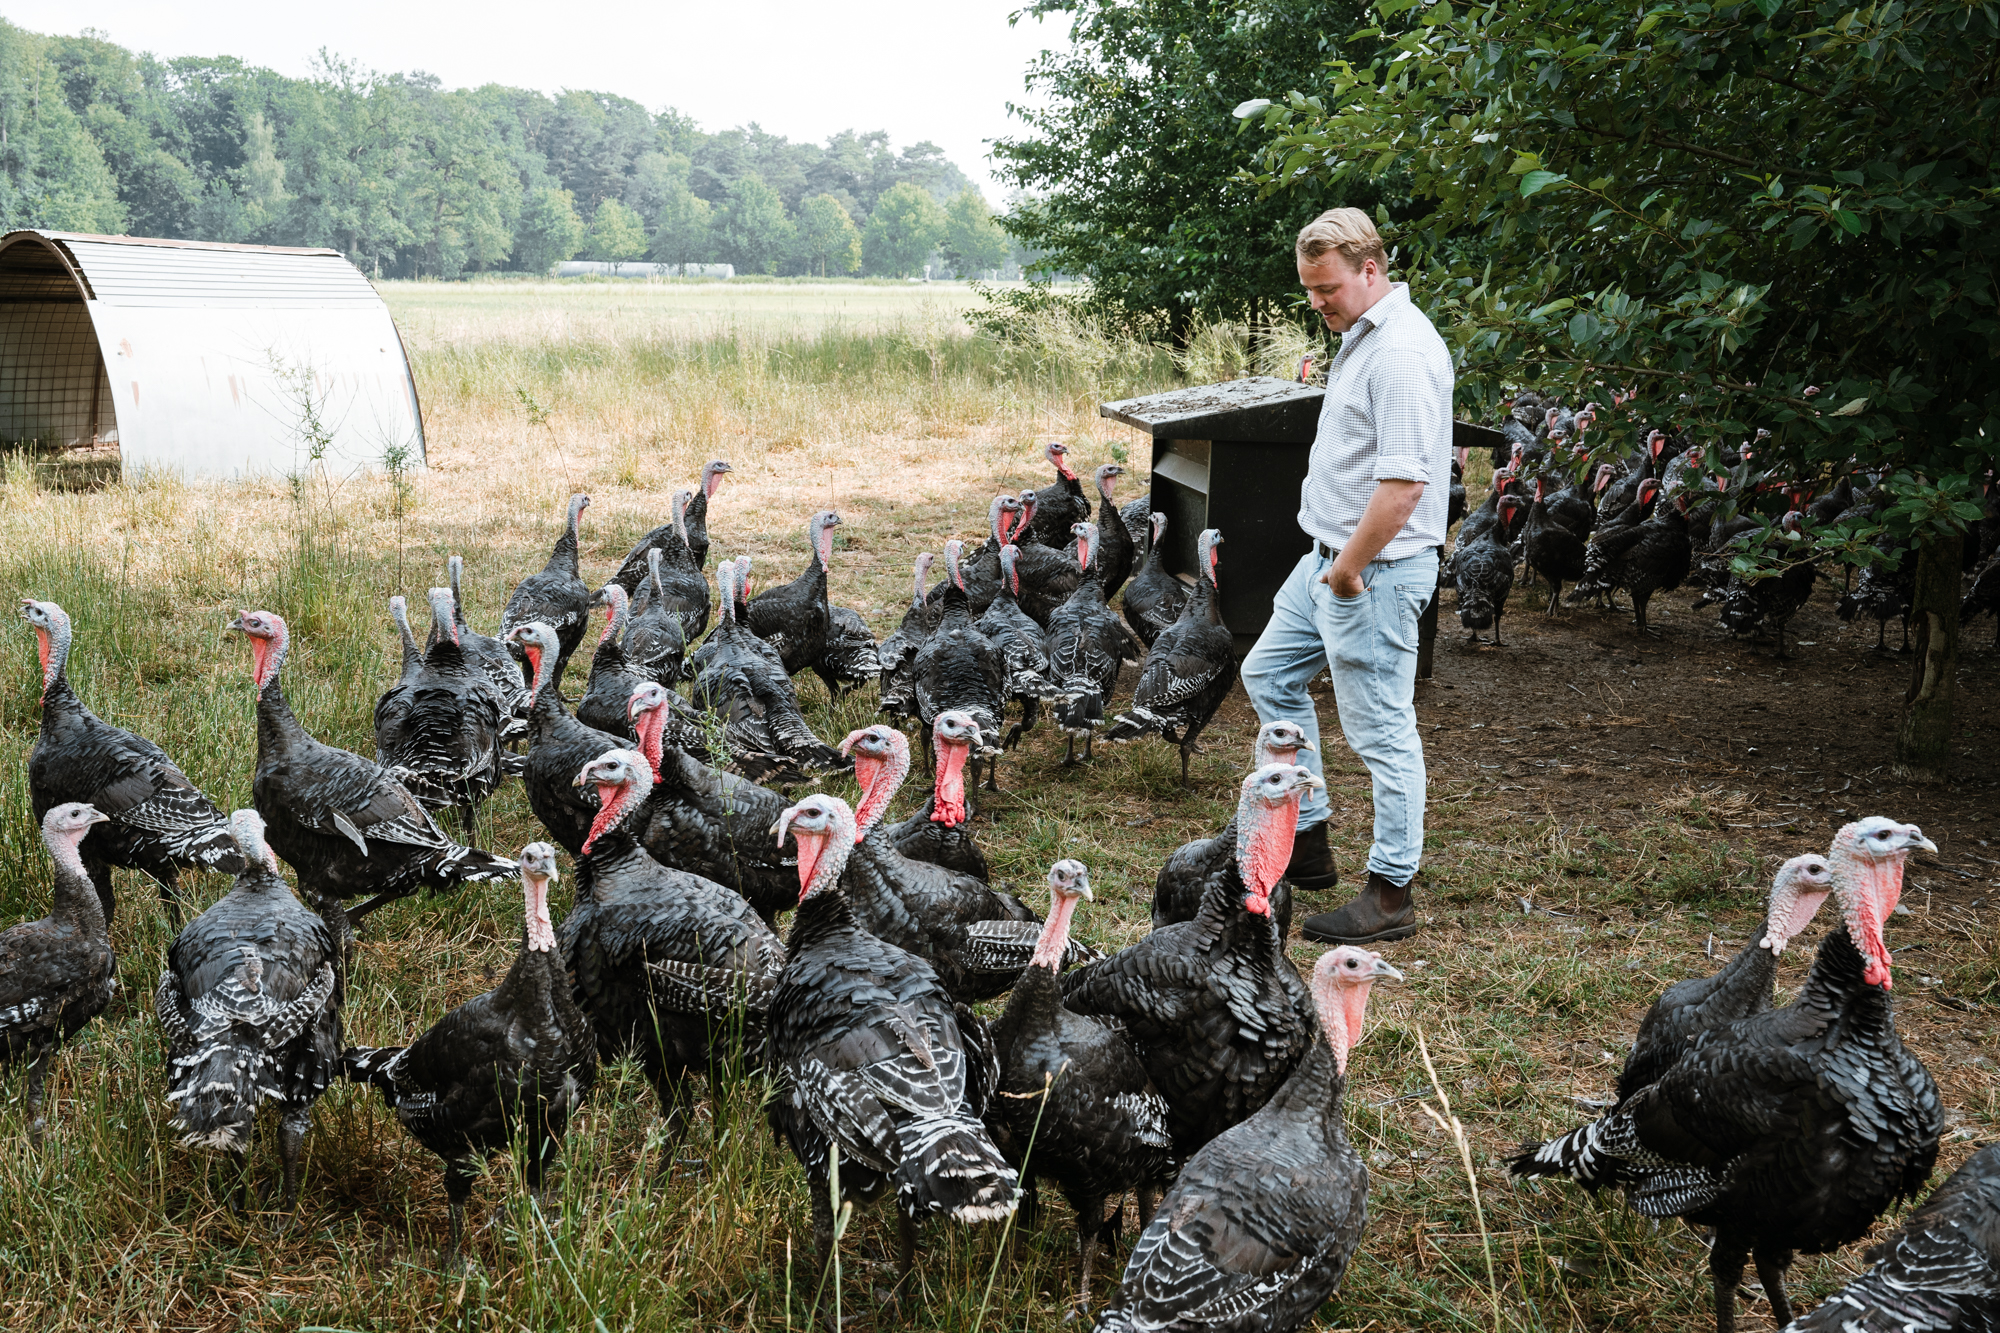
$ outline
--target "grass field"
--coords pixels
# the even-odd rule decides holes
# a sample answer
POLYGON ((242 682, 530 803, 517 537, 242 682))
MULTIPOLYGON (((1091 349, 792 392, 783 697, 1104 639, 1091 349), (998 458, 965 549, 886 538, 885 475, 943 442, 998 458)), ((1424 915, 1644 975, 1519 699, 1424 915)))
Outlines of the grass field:
MULTIPOLYGON (((1144 484, 1140 441, 1094 416, 1098 398, 1170 383, 1165 358, 1128 348, 1086 364, 975 342, 923 292, 841 285, 817 308, 808 288, 750 287, 738 312, 713 288, 390 286, 414 352, 431 442, 430 467, 402 491, 380 477, 229 487, 156 482, 56 495, 10 463, 0 504, 0 586, 67 606, 78 627, 71 682, 100 714, 161 740, 218 803, 247 804, 255 748, 247 650, 221 630, 237 607, 269 606, 293 624, 287 691, 309 730, 368 753, 373 699, 395 674, 387 595, 420 596, 451 552, 465 554, 472 618, 491 630, 511 585, 544 561, 570 490, 589 491, 584 566, 601 578, 709 456, 737 465, 710 514, 717 558, 752 552, 761 582, 789 577, 806 560, 805 519, 828 502, 843 512, 833 591, 885 633, 899 618, 914 553, 976 530, 995 488, 1046 482, 1039 441, 1060 436, 1089 464, 1122 454, 1144 484)), ((1705 640, 1681 612, 1644 668, 1626 626, 1571 612, 1539 625, 1523 609, 1515 656, 1447 647, 1419 702, 1434 775, 1423 934, 1388 951, 1410 982, 1378 989, 1347 1097, 1348 1130, 1373 1171, 1370 1234, 1320 1327, 1353 1330, 1684 1330, 1708 1324, 1704 1248, 1692 1231, 1643 1223, 1614 1201, 1505 1181, 1501 1153, 1588 1114, 1572 1098, 1604 1095, 1638 1013, 1664 983, 1708 970, 1751 935, 1775 858, 1822 846, 1853 801, 1922 822, 1960 871, 1918 870, 1896 931, 1904 1028, 1938 1076, 1952 1113, 1946 1166, 2000 1132, 1990 1055, 2000 975, 1975 842, 1990 827, 1991 787, 1922 794, 1873 785, 1870 717, 1818 760, 1819 796, 1781 738, 1826 721, 1819 687, 1869 666, 1867 632, 1809 619, 1818 657, 1781 666, 1705 640), (1664 682, 1695 670, 1740 692, 1729 727, 1691 727, 1664 682), (1462 1121, 1471 1170, 1430 1110, 1462 1121)), ((319 1103, 299 1215, 283 1236, 230 1215, 227 1172, 171 1140, 151 994, 169 937, 147 882, 120 875, 123 999, 58 1061, 46 1148, 28 1149, 15 1073, 0 1087, 0 1324, 21 1329, 800 1329, 810 1228, 801 1173, 763 1127, 756 1085, 714 1089, 671 1177, 655 1176, 656 1114, 636 1070, 610 1070, 566 1143, 557 1209, 537 1213, 502 1160, 475 1195, 471 1270, 439 1271, 446 1212, 436 1164, 365 1091, 338 1086, 319 1103)), ((997 873, 1039 904, 1047 863, 1066 854, 1089 864, 1098 896, 1078 921, 1083 936, 1111 948, 1142 936, 1153 873, 1170 849, 1225 819, 1254 726, 1240 695, 1228 703, 1185 792, 1165 747, 1100 748, 1094 765, 1067 769, 1047 728, 1008 759, 977 823, 997 873)), ((349 1041, 405 1041, 505 971, 520 931, 518 891, 497 886, 390 907, 371 921, 348 992, 349 1041)), ((914 1329, 1057 1330, 1070 1269, 1068 1220, 1058 1202, 1031 1235, 929 1228, 914 1329)), ((50 877, 27 811, 24 762, 38 723, 33 639, 23 627, 0 665, 0 922, 42 914, 50 877)), ((876 1208, 860 1214, 844 1246, 843 1307, 866 1329, 894 1229, 876 1208)), ((1357 875, 1368 837, 1366 774, 1335 741, 1328 760, 1342 870, 1357 875)), ((1967 667, 1968 747, 1993 750, 1995 672, 1984 659, 1967 667)), ((870 719, 872 693, 831 706, 809 676, 800 689, 820 734, 834 738, 870 719)), ((516 785, 488 805, 493 843, 511 849, 539 834, 516 785)), ((1798 1264, 1792 1290, 1809 1305, 1859 1263, 1854 1251, 1798 1264)), ((1787 954, 1782 984, 1802 978, 1810 950, 1787 954)), ((228 888, 210 876, 193 885, 203 904, 228 888)))

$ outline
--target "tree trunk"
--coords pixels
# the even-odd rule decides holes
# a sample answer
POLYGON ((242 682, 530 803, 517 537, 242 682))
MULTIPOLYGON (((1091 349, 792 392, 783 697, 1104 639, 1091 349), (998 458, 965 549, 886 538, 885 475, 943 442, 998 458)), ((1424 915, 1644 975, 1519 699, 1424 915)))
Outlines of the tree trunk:
POLYGON ((1895 775, 1906 780, 1926 782, 1947 781, 1951 753, 1958 653, 1962 536, 1957 534, 1932 538, 1918 546, 1911 614, 1914 653, 1911 682, 1906 693, 1896 748, 1895 775))

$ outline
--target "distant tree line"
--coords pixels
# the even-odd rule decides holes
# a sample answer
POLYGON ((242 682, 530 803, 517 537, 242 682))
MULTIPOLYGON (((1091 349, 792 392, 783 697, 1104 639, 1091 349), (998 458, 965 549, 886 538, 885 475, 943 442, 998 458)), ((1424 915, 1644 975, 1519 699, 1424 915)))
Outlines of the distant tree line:
POLYGON ((892 150, 886 131, 836 133, 822 145, 792 142, 754 125, 709 134, 675 109, 654 114, 628 98, 577 89, 555 95, 497 85, 449 91, 427 73, 375 75, 321 53, 312 77, 297 80, 226 57, 157 60, 95 36, 41 36, 0 21, 0 226, 337 248, 375 276, 452 278, 479 271, 543 271, 568 258, 733 264, 745 273, 915 276, 930 262, 969 276, 1008 266, 1011 245, 970 180, 930 141, 892 150))

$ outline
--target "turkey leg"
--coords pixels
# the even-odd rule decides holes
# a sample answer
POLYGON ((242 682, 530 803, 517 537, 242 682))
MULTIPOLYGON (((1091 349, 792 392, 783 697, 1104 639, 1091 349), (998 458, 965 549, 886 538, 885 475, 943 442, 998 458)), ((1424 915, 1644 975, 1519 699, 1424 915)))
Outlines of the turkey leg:
POLYGON ((1760 1282, 1771 1304, 1773 1323, 1781 1329, 1792 1322, 1793 1315, 1784 1287, 1784 1277, 1793 1260, 1793 1251, 1786 1249, 1768 1249, 1760 1245, 1755 1251, 1755 1263, 1760 1282))
POLYGON ((290 1217, 298 1202, 301 1171, 300 1161, 302 1145, 311 1120, 311 1108, 308 1104, 288 1111, 280 1117, 278 1138, 282 1169, 282 1185, 279 1207, 282 1216, 273 1229, 281 1232, 289 1226, 290 1217))
POLYGON ((51 1051, 51 1047, 43 1046, 37 1051, 28 1069, 26 1095, 26 1109, 29 1122, 29 1139, 31 1148, 38 1150, 42 1145, 45 1126, 45 1118, 43 1113, 44 1087, 51 1051))
POLYGON ((1719 1234, 1712 1244, 1709 1263, 1714 1285, 1715 1320, 1717 1333, 1735 1333, 1735 1299, 1744 1269, 1749 1258, 1748 1250, 1738 1243, 1724 1240, 1719 1234))

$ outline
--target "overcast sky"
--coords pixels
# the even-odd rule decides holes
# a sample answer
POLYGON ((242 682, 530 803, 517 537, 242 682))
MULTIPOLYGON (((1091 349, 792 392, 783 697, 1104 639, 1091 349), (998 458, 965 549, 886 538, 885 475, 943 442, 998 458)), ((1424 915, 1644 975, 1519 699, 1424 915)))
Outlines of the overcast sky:
POLYGON ((869 0, 847 5, 788 0, 736 0, 695 4, 679 0, 575 0, 563 4, 442 0, 340 0, 336 3, 211 0, 176 6, 155 0, 0 0, 0 16, 31 31, 73 35, 88 27, 129 48, 167 57, 227 54, 290 76, 304 76, 320 48, 381 72, 424 70, 456 88, 495 82, 553 92, 568 87, 611 92, 637 100, 651 110, 674 105, 711 131, 757 121, 768 131, 815 143, 842 129, 886 129, 897 147, 932 139, 998 203, 1001 191, 991 178, 985 141, 1017 132, 1005 104, 1023 99, 1023 73, 1041 48, 1066 44, 1066 24, 1026 19, 1010 29, 1006 17, 1026 0, 869 0))

